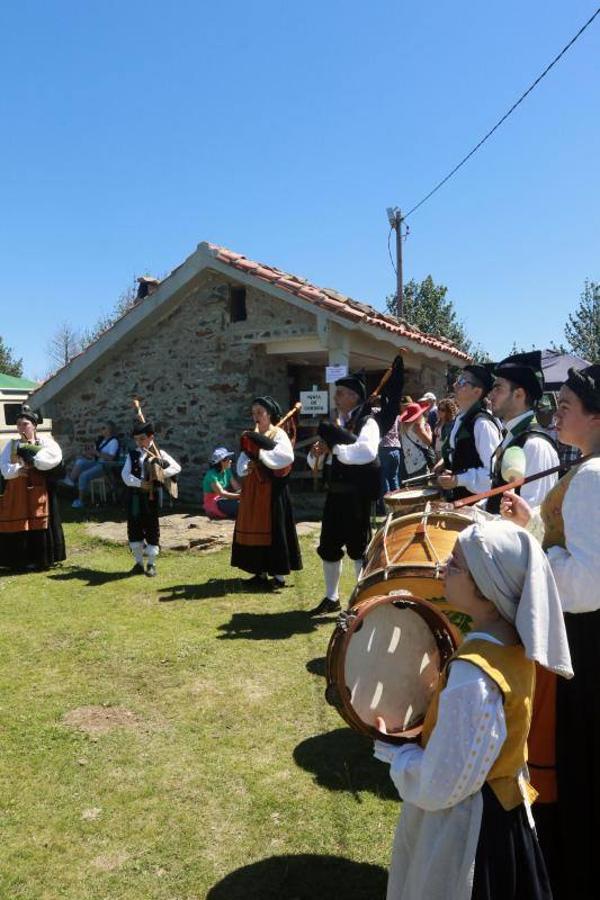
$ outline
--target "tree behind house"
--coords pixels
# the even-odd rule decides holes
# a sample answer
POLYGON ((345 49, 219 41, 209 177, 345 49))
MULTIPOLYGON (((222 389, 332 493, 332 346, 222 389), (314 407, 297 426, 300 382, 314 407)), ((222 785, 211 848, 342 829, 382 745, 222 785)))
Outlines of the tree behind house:
POLYGON ((7 347, 2 337, 0 335, 0 373, 17 377, 21 377, 23 373, 22 359, 17 359, 14 357, 12 348, 7 347))
MULTIPOLYGON (((403 320, 425 333, 447 339, 455 343, 457 347, 480 361, 485 361, 490 357, 480 345, 475 345, 467 335, 451 300, 447 299, 448 287, 434 283, 432 276, 428 275, 421 283, 412 279, 405 284, 403 292, 403 320)), ((390 314, 399 317, 396 296, 389 296, 386 300, 387 309, 390 314)))
POLYGON ((596 282, 585 279, 584 288, 581 294, 579 305, 574 313, 570 314, 565 329, 565 336, 572 351, 593 363, 600 363, 600 282, 596 282))

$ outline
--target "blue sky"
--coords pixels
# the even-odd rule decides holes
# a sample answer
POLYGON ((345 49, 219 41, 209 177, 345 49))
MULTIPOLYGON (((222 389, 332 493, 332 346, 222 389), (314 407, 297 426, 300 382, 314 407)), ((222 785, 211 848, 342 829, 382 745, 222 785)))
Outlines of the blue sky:
MULTIPOLYGON (((137 273, 168 273, 203 240, 214 241, 382 308, 396 281, 388 256, 385 206, 413 207, 488 130, 595 10, 598 0, 528 0, 430 2, 326 0, 289 4, 273 0, 233 0, 219 6, 198 0, 93 2, 23 0, 0 11, 0 118, 3 135, 0 145, 0 334, 24 361, 26 375, 40 376, 48 369, 47 341, 61 321, 87 327, 108 310, 137 273)), ((405 279, 427 276, 444 283, 471 336, 497 357, 507 354, 513 342, 543 346, 561 338, 566 315, 575 308, 586 276, 600 281, 600 16, 506 124, 442 190, 408 220, 412 231, 405 246, 405 279)))

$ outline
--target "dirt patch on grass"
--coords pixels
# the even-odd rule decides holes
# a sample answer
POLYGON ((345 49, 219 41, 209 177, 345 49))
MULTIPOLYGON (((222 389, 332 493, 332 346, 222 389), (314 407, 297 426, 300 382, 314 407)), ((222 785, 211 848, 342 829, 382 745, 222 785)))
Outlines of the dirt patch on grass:
POLYGON ((94 859, 91 864, 97 869, 103 871, 112 871, 121 867, 129 858, 129 853, 122 851, 118 851, 110 854, 102 854, 94 859))
MULTIPOLYGON (((191 515, 187 513, 172 513, 162 516, 160 521, 161 533, 161 545, 163 549, 184 551, 191 550, 199 552, 215 552, 232 543, 234 522, 226 520, 211 520, 202 515, 191 515)), ((127 545, 127 531, 125 522, 108 522, 87 522, 85 531, 92 537, 118 544, 127 545)), ((297 526, 299 536, 311 534, 320 529, 320 522, 300 522, 297 526)))
POLYGON ((124 707, 85 706, 74 709, 65 714, 62 721, 64 725, 91 734, 99 734, 106 733, 115 728, 139 729, 143 724, 141 719, 132 711, 124 707))

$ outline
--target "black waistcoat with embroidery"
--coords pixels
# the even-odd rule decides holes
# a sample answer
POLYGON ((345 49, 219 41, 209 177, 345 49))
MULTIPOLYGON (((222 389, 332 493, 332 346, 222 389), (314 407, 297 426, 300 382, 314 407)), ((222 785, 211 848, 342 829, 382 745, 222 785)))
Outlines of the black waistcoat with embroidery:
MULTIPOLYGON (((336 455, 332 455, 332 462, 330 474, 329 483, 332 492, 348 492, 355 491, 374 500, 378 499, 381 487, 380 472, 380 464, 378 456, 371 462, 359 465, 349 465, 341 462, 336 455)), ((349 421, 344 427, 358 437, 366 424, 372 417, 370 409, 362 405, 354 411, 349 421)))
MULTIPOLYGON (((515 446, 523 448, 526 442, 532 437, 542 438, 548 442, 552 448, 556 450, 556 444, 538 423, 532 410, 531 417, 523 420, 517 424, 509 442, 498 452, 494 456, 492 462, 492 488, 499 487, 507 484, 501 473, 503 456, 507 449, 515 446)), ((486 510, 491 513, 499 514, 502 495, 498 494, 487 499, 486 510)), ((520 487, 514 491, 520 495, 520 487)))

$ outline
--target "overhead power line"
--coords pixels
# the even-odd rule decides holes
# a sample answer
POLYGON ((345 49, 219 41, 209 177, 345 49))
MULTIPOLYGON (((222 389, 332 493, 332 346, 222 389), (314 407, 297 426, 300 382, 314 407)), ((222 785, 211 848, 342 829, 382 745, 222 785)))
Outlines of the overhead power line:
POLYGON ((452 170, 448 175, 444 178, 418 203, 403 216, 404 220, 420 207, 440 189, 477 151, 506 120, 534 89, 591 24, 600 13, 600 6, 594 13, 569 42, 530 86, 493 127, 479 142, 452 170))

